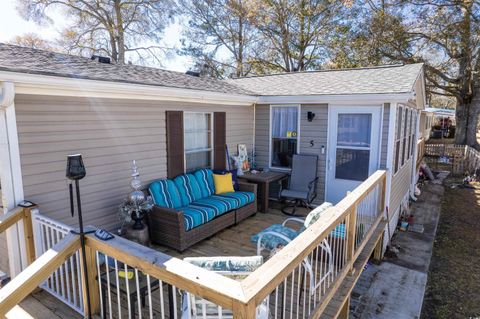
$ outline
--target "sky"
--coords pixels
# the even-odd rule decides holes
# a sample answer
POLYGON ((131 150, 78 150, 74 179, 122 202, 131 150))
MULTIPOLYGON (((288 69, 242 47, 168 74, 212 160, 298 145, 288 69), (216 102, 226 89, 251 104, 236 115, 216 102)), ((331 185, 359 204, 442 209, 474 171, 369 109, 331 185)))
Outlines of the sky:
MULTIPOLYGON (((16 9, 16 0, 0 0, 0 42, 6 42, 13 39, 16 35, 22 35, 26 33, 35 33, 45 40, 54 40, 59 34, 61 29, 66 23, 62 16, 58 13, 54 12, 50 15, 55 21, 53 25, 44 26, 40 26, 33 22, 24 20, 18 13, 16 9)), ((191 60, 187 57, 174 55, 164 62, 162 68, 176 71, 185 72, 192 65, 191 60)), ((180 24, 176 23, 166 28, 164 36, 164 41, 163 45, 174 48, 180 46, 179 38, 182 29, 180 24)))

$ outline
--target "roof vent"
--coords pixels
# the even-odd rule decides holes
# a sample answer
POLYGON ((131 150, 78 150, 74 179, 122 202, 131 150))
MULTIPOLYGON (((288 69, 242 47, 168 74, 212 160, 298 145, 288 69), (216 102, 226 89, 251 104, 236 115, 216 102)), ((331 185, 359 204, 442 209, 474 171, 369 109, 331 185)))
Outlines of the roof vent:
POLYGON ((184 74, 196 77, 200 77, 200 72, 190 71, 188 71, 184 74))
POLYGON ((111 59, 109 57, 105 57, 97 55, 92 55, 91 60, 94 60, 100 63, 110 64, 111 63, 111 59))

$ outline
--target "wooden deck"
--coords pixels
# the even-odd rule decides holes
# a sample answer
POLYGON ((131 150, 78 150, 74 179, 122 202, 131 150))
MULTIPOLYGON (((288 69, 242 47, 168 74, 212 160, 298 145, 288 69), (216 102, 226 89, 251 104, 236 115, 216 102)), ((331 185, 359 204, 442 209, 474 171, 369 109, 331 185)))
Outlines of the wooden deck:
MULTIPOLYGON (((247 256, 256 255, 256 245, 250 241, 250 237, 271 225, 277 223, 281 223, 288 217, 280 212, 278 204, 272 205, 276 208, 270 208, 267 213, 258 213, 236 225, 232 226, 193 246, 181 253, 175 250, 163 246, 155 245, 151 247, 154 249, 175 257, 182 259, 186 257, 205 256, 247 256)), ((83 318, 80 314, 51 295, 47 292, 39 289, 23 301, 8 314, 7 318, 15 319, 20 318, 31 319, 72 319, 83 318)), ((299 218, 305 216, 309 210, 305 209, 299 209, 297 213, 299 218)))
MULTIPOLYGON (((154 249, 175 257, 182 259, 186 257, 211 256, 249 256, 256 255, 256 245, 250 241, 251 236, 259 232, 273 224, 280 224, 290 216, 282 214, 278 208, 279 204, 274 204, 275 208, 271 208, 265 213, 258 212, 256 215, 250 217, 236 225, 232 226, 221 231, 209 238, 200 242, 181 253, 173 249, 161 246, 153 246, 154 249)), ((310 211, 306 209, 298 209, 298 217, 303 217, 310 211)), ((296 226, 294 223, 292 227, 296 226)))

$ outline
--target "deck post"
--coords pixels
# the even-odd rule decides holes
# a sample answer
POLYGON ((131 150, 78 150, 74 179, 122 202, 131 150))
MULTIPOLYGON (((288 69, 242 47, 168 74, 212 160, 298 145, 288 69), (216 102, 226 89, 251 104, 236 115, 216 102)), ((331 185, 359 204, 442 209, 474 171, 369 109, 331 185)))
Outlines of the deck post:
POLYGON ((80 263, 82 276, 82 283, 83 307, 85 316, 94 315, 100 313, 100 301, 98 284, 96 277, 97 274, 96 269, 96 255, 95 250, 87 245, 85 248, 86 259, 86 263, 88 271, 88 278, 85 278, 83 266, 82 253, 79 254, 81 261, 80 263), (90 289, 90 297, 91 309, 92 313, 88 314, 87 298, 86 289, 86 280, 88 280, 88 286, 90 289))
POLYGON ((376 262, 380 263, 382 259, 383 245, 384 232, 379 238, 374 249, 373 258, 376 262))
POLYGON ((357 208, 357 204, 355 204, 355 205, 348 215, 347 230, 347 249, 346 253, 347 261, 348 263, 352 262, 351 263, 350 273, 354 272, 353 264, 353 260, 355 253, 355 246, 356 230, 357 208))
POLYGON ((349 317, 349 316, 350 298, 352 297, 348 296, 344 304, 341 309, 339 314, 337 318, 340 319, 348 319, 349 317))
POLYGON ((36 208, 36 205, 31 207, 25 208, 23 210, 23 222, 25 241, 26 251, 27 265, 33 264, 36 258, 35 245, 33 229, 32 213, 32 209, 36 208))
POLYGON ((256 307, 255 302, 252 301, 246 304, 245 304, 237 302, 234 302, 233 307, 233 318, 236 319, 247 319, 256 318, 256 307))

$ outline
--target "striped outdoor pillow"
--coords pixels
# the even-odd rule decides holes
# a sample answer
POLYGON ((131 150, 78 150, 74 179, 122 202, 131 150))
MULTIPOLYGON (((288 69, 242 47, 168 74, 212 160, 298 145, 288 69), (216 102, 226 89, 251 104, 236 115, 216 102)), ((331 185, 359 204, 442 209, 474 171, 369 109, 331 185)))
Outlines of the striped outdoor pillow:
POLYGON ((150 184, 149 191, 153 199, 155 204, 158 206, 166 207, 175 209, 183 206, 180 199, 180 195, 173 181, 165 179, 166 180, 158 180, 150 184))

